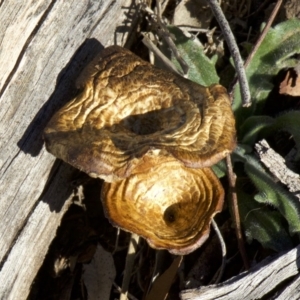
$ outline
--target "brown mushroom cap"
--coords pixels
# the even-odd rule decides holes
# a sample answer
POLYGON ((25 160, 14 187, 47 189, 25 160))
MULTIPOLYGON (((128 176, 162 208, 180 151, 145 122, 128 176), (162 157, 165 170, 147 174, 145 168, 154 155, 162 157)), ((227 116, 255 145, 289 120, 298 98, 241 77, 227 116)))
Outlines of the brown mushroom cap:
POLYGON ((44 136, 47 150, 53 154, 93 177, 99 177, 110 182, 128 177, 144 155, 153 149, 161 149, 184 163, 187 167, 200 168, 211 166, 231 152, 235 146, 235 123, 229 98, 224 87, 217 84, 206 88, 172 73, 156 68, 136 56, 126 49, 116 46, 111 46, 102 51, 86 68, 77 82, 83 89, 82 93, 57 112, 50 121, 44 132, 44 136))
POLYGON ((221 211, 223 205, 224 191, 218 179, 211 169, 207 168, 197 169, 187 168, 172 156, 164 156, 155 149, 156 153, 151 151, 143 157, 143 162, 138 165, 130 176, 123 180, 111 183, 104 182, 101 196, 106 215, 113 224, 127 231, 133 232, 145 238, 153 248, 169 250, 173 254, 183 255, 191 252, 203 244, 208 237, 211 220, 216 213, 221 211))

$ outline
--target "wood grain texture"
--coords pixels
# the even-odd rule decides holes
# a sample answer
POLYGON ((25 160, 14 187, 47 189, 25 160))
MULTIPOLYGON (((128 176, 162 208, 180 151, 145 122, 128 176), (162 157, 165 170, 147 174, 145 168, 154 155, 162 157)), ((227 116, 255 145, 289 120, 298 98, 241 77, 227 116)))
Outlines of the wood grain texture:
POLYGON ((294 172, 286 166, 286 159, 279 154, 274 151, 269 145, 266 140, 263 139, 255 144, 255 148, 259 156, 260 160, 277 179, 288 188, 288 190, 296 196, 300 201, 300 175, 294 172))
POLYGON ((0 62, 1 67, 0 78, 0 208, 0 257, 1 261, 0 282, 0 299, 26 299, 32 282, 47 252, 49 245, 55 236, 57 227, 72 198, 72 188, 69 184, 75 169, 63 163, 56 162, 54 157, 44 150, 42 136, 42 131, 54 112, 72 98, 75 87, 75 80, 84 66, 103 48, 112 44, 124 45, 133 23, 125 17, 135 10, 131 0, 113 1, 17 1, 9 0, 1 3, 0 10, 1 25, 0 62))
POLYGON ((299 299, 299 276, 288 286, 281 292, 278 291, 278 286, 286 280, 291 278, 299 273, 300 255, 300 246, 299 246, 287 252, 281 253, 276 258, 268 258, 249 270, 222 283, 215 285, 201 287, 197 289, 192 289, 181 292, 181 300, 210 300, 253 299, 260 299, 268 294, 267 299, 299 299), (278 294, 273 298, 272 294, 278 294))

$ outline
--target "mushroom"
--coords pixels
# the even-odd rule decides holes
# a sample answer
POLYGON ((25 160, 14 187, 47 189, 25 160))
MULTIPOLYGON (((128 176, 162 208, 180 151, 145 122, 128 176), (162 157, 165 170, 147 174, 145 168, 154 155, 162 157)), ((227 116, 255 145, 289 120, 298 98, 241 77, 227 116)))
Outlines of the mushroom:
POLYGON ((217 84, 207 87, 202 86, 169 72, 158 69, 134 55, 129 51, 117 46, 111 46, 102 51, 85 69, 76 83, 82 90, 80 94, 56 113, 51 119, 44 132, 46 148, 50 153, 94 177, 102 178, 104 182, 101 199, 107 216, 114 225, 143 236, 153 248, 166 249, 175 254, 187 254, 200 246, 207 238, 212 217, 222 209, 224 194, 222 186, 210 167, 232 151, 236 144, 234 119, 229 98, 224 87, 217 84))
POLYGON ((44 132, 47 151, 94 177, 99 177, 109 182, 126 178, 130 175, 143 156, 152 149, 159 149, 164 150, 188 167, 197 168, 209 167, 221 160, 235 148, 235 122, 231 108, 230 101, 225 88, 220 85, 213 85, 209 87, 204 87, 177 75, 157 68, 139 58, 127 50, 117 46, 111 46, 102 51, 87 67, 83 72, 78 81, 78 85, 83 88, 83 92, 57 112, 51 119, 44 132))
POLYGON ((147 153, 140 164, 136 167, 128 178, 111 183, 104 182, 101 197, 106 215, 112 224, 127 231, 133 232, 145 238, 150 246, 157 249, 168 249, 172 254, 184 255, 193 251, 203 244, 209 235, 211 219, 217 213, 221 211, 223 206, 224 192, 219 180, 210 168, 193 169, 187 167, 172 156, 164 156, 156 150, 147 153))

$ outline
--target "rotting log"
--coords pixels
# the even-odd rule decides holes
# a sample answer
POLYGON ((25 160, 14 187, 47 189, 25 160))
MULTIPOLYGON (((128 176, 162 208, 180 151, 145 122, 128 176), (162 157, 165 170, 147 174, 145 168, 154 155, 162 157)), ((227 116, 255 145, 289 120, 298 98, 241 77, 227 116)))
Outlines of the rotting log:
POLYGON ((30 287, 42 263, 62 217, 71 203, 72 189, 70 182, 74 169, 66 164, 57 160, 43 148, 42 132, 53 113, 74 96, 75 88, 75 80, 84 66, 104 47, 114 44, 123 45, 133 27, 135 16, 134 0, 106 1, 51 1, 47 0, 29 1, 19 1, 7 0, 0 3, 1 34, 0 55, 0 104, 0 259, 0 299, 26 299, 30 291, 30 287))

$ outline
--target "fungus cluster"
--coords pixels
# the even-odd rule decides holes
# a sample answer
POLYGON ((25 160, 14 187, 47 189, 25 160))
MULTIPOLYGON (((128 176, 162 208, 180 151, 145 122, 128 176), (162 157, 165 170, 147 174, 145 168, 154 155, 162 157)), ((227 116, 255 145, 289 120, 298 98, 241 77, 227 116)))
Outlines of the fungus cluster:
POLYGON ((224 191, 217 177, 209 167, 216 163, 230 153, 235 148, 235 123, 229 98, 224 87, 217 85, 204 87, 174 74, 157 68, 136 56, 128 50, 117 46, 112 46, 103 50, 83 71, 76 85, 83 91, 54 115, 44 131, 45 144, 48 151, 59 158, 90 175, 104 180, 101 196, 106 215, 112 224, 128 231, 136 233, 145 238, 152 247, 159 249, 166 249, 175 254, 187 254, 199 247, 207 238, 212 217, 223 208, 224 191))

